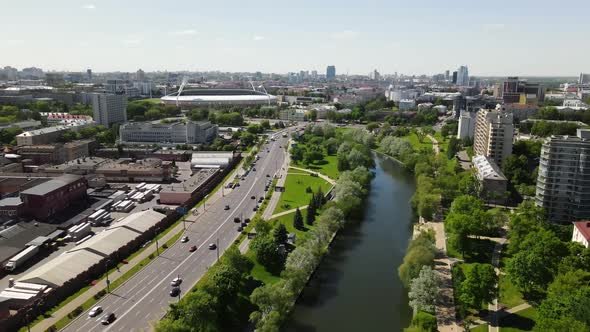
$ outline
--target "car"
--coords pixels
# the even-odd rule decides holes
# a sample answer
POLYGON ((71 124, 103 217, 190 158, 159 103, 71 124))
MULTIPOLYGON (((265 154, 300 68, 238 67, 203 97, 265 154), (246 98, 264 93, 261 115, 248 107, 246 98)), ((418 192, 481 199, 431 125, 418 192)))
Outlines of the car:
POLYGON ((171 286, 173 287, 176 287, 180 285, 182 283, 183 279, 179 277, 174 278, 171 282, 171 286))
POLYGON ((270 177, 270 175, 268 174, 266 174, 266 177, 270 177))
POLYGON ((230 209, 229 205, 225 205, 224 210, 229 210, 230 209))
POLYGON ((255 172, 256 170, 256 168, 254 168, 251 170, 255 172))
POLYGON ((241 221, 239 217, 235 217, 234 220, 235 223, 240 223, 241 221))
POLYGON ((256 196, 252 195, 251 198, 252 199, 256 199, 256 196))
MULTIPOLYGON (((236 183, 234 187, 240 187, 240 184, 238 183, 236 183)), ((244 178, 241 179, 244 180, 244 178)))
POLYGON ((216 244, 214 243, 210 243, 208 247, 210 250, 213 250, 217 248, 216 244))
POLYGON ((261 196, 258 201, 260 203, 262 203, 264 199, 264 198, 265 197, 261 196))
POLYGON ((242 227, 246 227, 248 224, 246 222, 242 222, 241 225, 242 227))
POLYGON ((258 210, 258 206, 255 206, 253 209, 253 211, 257 211, 258 210))
POLYGON ((242 232, 244 228, 241 226, 240 225, 237 229, 238 232, 242 232))
POLYGON ((193 252, 197 250, 197 246, 195 245, 194 245, 190 247, 189 252, 193 252))
POLYGON ((102 318, 101 323, 103 325, 108 325, 114 321, 116 317, 115 318, 115 314, 111 312, 112 313, 107 314, 102 318))
POLYGON ((171 297, 175 297, 179 295, 180 293, 180 289, 179 287, 175 287, 171 289, 169 294, 170 294, 171 297))
POLYGON ((99 315, 103 310, 101 306, 95 306, 89 311, 88 316, 91 317, 95 317, 99 315))
POLYGON ((246 224, 250 223, 251 219, 250 221, 250 218, 245 218, 244 221, 246 224))
POLYGON ((189 240, 188 236, 184 236, 181 240, 182 243, 185 243, 189 241, 189 240))

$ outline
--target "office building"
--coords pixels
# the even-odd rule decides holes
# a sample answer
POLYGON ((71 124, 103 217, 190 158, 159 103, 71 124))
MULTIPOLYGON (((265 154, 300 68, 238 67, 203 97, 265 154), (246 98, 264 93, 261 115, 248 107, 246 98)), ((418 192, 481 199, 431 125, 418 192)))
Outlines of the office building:
POLYGON ((550 221, 561 223, 566 223, 590 218, 590 129, 577 129, 577 136, 553 136, 545 140, 542 146, 535 199, 536 204, 544 208, 550 221))
POLYGON ((457 71, 456 85, 461 86, 469 86, 469 77, 468 70, 467 66, 460 66, 457 71))
POLYGON ((143 142, 177 144, 206 144, 210 143, 217 137, 218 129, 217 125, 213 125, 208 121, 203 121, 197 122, 193 121, 168 123, 162 123, 158 121, 152 122, 135 122, 124 124, 119 128, 121 141, 130 143, 135 142, 143 142))
POLYGON ((448 70, 446 70, 444 74, 445 79, 447 82, 450 78, 450 71, 448 70))
POLYGON ((504 159, 512 153, 513 136, 514 130, 513 119, 513 115, 507 112, 498 105, 495 110, 485 109, 481 109, 477 114, 474 136, 474 151, 476 155, 482 155, 487 157, 498 165, 501 166, 504 159))
POLYGON ((87 75, 87 77, 86 77, 88 81, 92 81, 92 71, 91 69, 87 69, 86 73, 87 75))
POLYGON ((456 71, 454 71, 452 75, 452 82, 453 84, 457 84, 458 72, 456 71))
POLYGON ((590 74, 582 73, 580 73, 579 79, 578 83, 581 84, 590 84, 590 74))
POLYGON ((336 75, 336 69, 334 65, 329 65, 331 66, 327 66, 326 74, 326 78, 327 80, 331 80, 335 79, 336 75))
POLYGON ((62 211, 76 202, 86 197, 87 183, 85 177, 74 175, 63 175, 63 176, 53 179, 36 186, 20 192, 20 197, 25 207, 25 214, 38 220, 44 220, 62 211))
POLYGON ((524 80, 521 80, 517 77, 508 77, 506 81, 503 82, 503 86, 501 93, 498 97, 502 98, 505 104, 537 105, 539 101, 544 101, 544 90, 543 86, 537 83, 530 83, 524 80))
POLYGON ((50 144, 55 142, 65 133, 71 130, 76 132, 80 129, 92 124, 92 122, 85 122, 83 123, 73 123, 70 125, 63 125, 38 129, 24 132, 16 136, 17 146, 31 145, 37 145, 50 144))
POLYGON ((28 145, 20 146, 18 150, 19 155, 25 160, 29 160, 29 164, 39 165, 46 164, 58 164, 63 163, 66 159, 66 153, 63 144, 57 143, 56 144, 34 145, 28 145))
POLYGON ((463 139, 468 138, 473 139, 475 133, 476 117, 476 112, 469 112, 465 110, 461 110, 458 125, 457 139, 463 139))
POLYGON ((416 108, 416 104, 415 100, 411 99, 401 99, 398 106, 400 111, 407 111, 416 108))
POLYGON ((94 116, 94 121, 98 124, 106 126, 108 128, 111 124, 118 123, 123 123, 127 121, 127 114, 126 110, 127 106, 127 98, 125 95, 109 94, 103 94, 97 93, 92 95, 92 101, 94 116))

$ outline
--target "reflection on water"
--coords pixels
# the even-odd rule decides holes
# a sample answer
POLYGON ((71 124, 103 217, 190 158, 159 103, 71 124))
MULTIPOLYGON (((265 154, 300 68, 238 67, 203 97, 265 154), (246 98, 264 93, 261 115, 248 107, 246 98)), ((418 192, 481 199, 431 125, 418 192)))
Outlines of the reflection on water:
POLYGON ((412 215, 410 201, 415 189, 413 177, 392 161, 377 157, 376 162, 375 177, 372 182, 370 193, 365 206, 364 220, 350 222, 338 235, 334 241, 329 252, 307 286, 297 304, 290 319, 285 325, 284 331, 399 331, 408 326, 411 319, 411 310, 408 304, 407 294, 397 275, 397 267, 401 264, 407 244, 411 236, 411 227, 412 215))

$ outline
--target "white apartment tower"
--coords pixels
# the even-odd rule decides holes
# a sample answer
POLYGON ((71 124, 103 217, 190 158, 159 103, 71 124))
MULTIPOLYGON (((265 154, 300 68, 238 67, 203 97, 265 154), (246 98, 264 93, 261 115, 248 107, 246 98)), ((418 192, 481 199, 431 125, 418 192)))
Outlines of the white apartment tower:
POLYGON ((473 139, 475 133, 476 117, 476 112, 469 112, 465 110, 461 110, 458 125, 457 139, 471 138, 473 139))
POLYGON ((127 121, 127 115, 126 111, 127 103, 127 96, 124 95, 96 93, 92 95, 92 102, 94 115, 93 117, 95 122, 108 128, 111 124, 118 123, 123 123, 127 121))
POLYGON ((513 135, 514 132, 513 117, 512 113, 507 112, 498 105, 495 110, 485 109, 481 109, 477 114, 474 138, 474 151, 476 155, 482 155, 487 157, 500 166, 503 160, 512 153, 513 135))
POLYGON ((553 222, 567 223, 579 220, 590 220, 590 129, 577 129, 577 136, 553 136, 545 140, 542 146, 535 198, 536 205, 543 207, 547 213, 549 220, 553 222))

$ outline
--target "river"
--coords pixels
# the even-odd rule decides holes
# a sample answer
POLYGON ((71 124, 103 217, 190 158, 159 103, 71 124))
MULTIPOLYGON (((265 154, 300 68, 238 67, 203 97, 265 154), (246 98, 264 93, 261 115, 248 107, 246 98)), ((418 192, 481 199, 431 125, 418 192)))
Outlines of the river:
POLYGON ((400 331, 409 325, 411 318, 411 310, 408 304, 407 292, 403 288, 397 274, 397 268, 402 262, 412 230, 412 215, 410 200, 415 190, 414 178, 393 161, 376 157, 375 177, 372 181, 363 220, 350 222, 338 235, 332 244, 330 251, 323 260, 299 299, 290 318, 283 329, 288 332, 337 331, 400 331))

